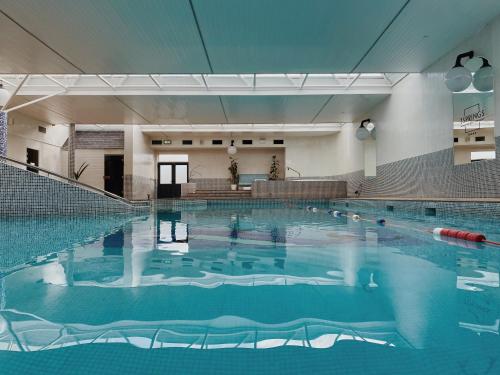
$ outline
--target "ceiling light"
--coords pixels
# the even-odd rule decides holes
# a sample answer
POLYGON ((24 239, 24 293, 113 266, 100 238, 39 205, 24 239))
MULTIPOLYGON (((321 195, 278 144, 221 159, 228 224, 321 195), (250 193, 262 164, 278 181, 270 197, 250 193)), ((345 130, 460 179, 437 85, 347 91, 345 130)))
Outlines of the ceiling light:
POLYGON ((470 59, 474 56, 474 51, 468 51, 470 52, 463 53, 457 56, 455 66, 449 71, 448 71, 445 77, 445 83, 449 90, 453 92, 459 92, 463 91, 468 88, 472 81, 472 73, 462 65, 461 60, 467 57, 470 59))
POLYGON ((372 132, 374 130, 375 126, 370 120, 367 125, 366 123, 366 126, 365 126, 368 131, 372 132))
POLYGON ((0 83, 0 106, 3 107, 7 103, 10 96, 10 93, 4 88, 3 87, 2 83, 0 83))
POLYGON ((492 91, 494 86, 494 74, 493 69, 486 58, 482 58, 483 63, 479 70, 474 74, 473 81, 473 85, 476 90, 483 92, 492 91))
POLYGON ((234 144, 234 140, 231 140, 231 143, 229 147, 228 145, 227 152, 228 154, 233 155, 237 153, 237 149, 235 145, 234 144))

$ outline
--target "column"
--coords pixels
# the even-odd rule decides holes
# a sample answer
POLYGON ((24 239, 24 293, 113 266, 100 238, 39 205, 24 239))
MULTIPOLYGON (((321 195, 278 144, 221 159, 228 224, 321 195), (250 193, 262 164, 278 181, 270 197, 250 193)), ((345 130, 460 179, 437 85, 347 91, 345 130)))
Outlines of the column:
POLYGON ((76 127, 74 123, 73 123, 69 125, 68 151, 68 178, 74 179, 75 165, 75 155, 76 131, 76 127))
POLYGON ((0 156, 7 156, 7 143, 8 123, 8 116, 6 112, 0 111, 0 156))

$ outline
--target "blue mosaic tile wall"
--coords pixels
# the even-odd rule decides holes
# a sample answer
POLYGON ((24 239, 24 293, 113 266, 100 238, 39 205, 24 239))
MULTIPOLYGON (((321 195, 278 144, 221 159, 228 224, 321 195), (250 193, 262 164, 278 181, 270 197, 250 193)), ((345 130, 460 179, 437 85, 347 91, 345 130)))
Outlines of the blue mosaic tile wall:
POLYGON ((6 156, 7 154, 7 139, 8 123, 7 125, 8 120, 8 116, 6 112, 0 111, 0 156, 6 156))
POLYGON ((379 200, 348 199, 331 201, 331 207, 340 211, 362 212, 380 214, 385 217, 418 218, 424 218, 429 221, 455 220, 460 219, 465 221, 478 220, 482 220, 492 222, 496 220, 500 220, 500 203, 488 202, 467 202, 433 201, 379 200))
POLYGON ((91 191, 43 176, 0 162, 0 216, 38 216, 61 215, 73 215, 78 214, 93 215, 113 213, 131 213, 150 208, 137 207, 91 191))
POLYGON ((346 180, 348 184, 348 195, 352 196, 356 190, 361 190, 361 197, 404 197, 427 198, 500 198, 500 137, 496 137, 497 158, 494 160, 484 161, 454 166, 454 160, 453 149, 451 148, 378 166, 376 177, 364 177, 363 170, 333 177, 339 180, 346 180))

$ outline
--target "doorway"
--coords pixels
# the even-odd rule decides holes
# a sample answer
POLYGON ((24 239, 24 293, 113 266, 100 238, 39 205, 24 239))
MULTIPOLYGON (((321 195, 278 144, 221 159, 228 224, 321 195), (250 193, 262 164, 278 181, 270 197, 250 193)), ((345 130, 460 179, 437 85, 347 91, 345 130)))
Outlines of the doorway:
MULTIPOLYGON (((37 167, 39 166, 39 150, 38 150, 27 148, 27 154, 26 163, 37 167)), ((38 173, 38 169, 34 168, 27 167, 27 170, 32 172, 34 173, 38 173)))
POLYGON ((158 189, 157 194, 158 198, 172 198, 181 196, 181 184, 188 182, 188 162, 160 162, 158 165, 158 189))
POLYGON ((124 155, 105 155, 104 158, 105 169, 104 172, 104 189, 109 192, 116 195, 123 197, 123 183, 124 161, 124 155))

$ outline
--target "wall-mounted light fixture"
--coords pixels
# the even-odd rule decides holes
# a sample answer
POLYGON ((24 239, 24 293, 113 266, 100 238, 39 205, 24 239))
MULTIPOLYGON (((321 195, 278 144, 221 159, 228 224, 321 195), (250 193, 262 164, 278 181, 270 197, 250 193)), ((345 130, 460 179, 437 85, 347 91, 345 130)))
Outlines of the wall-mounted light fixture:
POLYGON ((227 152, 228 154, 233 155, 237 153, 237 149, 235 145, 234 144, 234 140, 231 140, 231 143, 229 147, 228 145, 227 152))
POLYGON ((494 86, 494 74, 493 69, 488 60, 483 57, 479 57, 482 61, 482 65, 475 73, 473 79, 473 85, 475 89, 481 92, 485 92, 493 90, 494 86))
POLYGON ((464 67, 462 63, 462 59, 467 58, 471 59, 475 56, 473 50, 465 53, 460 54, 456 57, 456 61, 454 66, 447 73, 445 77, 445 83, 449 90, 453 92, 460 92, 468 88, 472 81, 472 75, 471 71, 464 67))
POLYGON ((371 121, 370 119, 366 119, 361 122, 360 126, 356 131, 356 138, 361 141, 367 140, 371 135, 374 140, 375 138, 375 125, 371 121))

